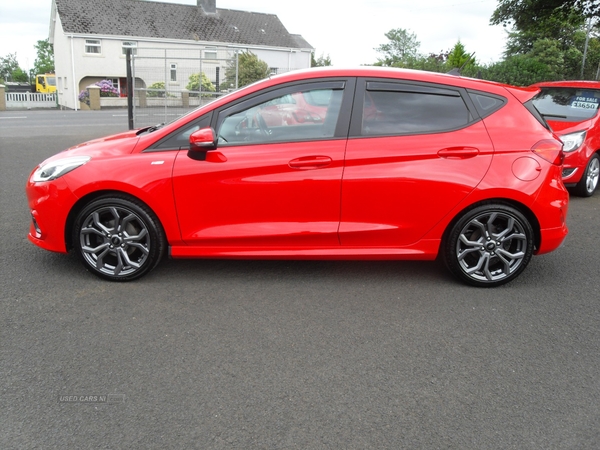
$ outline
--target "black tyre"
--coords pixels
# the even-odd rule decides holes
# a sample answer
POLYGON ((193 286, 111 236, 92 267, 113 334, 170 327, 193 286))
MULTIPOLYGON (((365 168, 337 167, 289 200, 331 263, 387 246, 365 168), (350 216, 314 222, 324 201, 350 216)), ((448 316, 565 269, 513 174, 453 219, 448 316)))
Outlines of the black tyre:
POLYGON ((509 206, 498 204, 491 204, 477 207, 465 213, 453 226, 447 236, 442 249, 443 260, 450 271, 457 277, 468 284, 480 287, 493 287, 501 285, 514 279, 523 271, 529 262, 533 253, 533 241, 534 235, 532 227, 528 220, 517 210, 509 206))
POLYGON ((581 179, 574 189, 575 194, 582 197, 589 197, 593 195, 597 187, 600 173, 600 158, 597 154, 593 154, 587 165, 584 173, 581 179))
POLYGON ((113 281, 129 281, 140 277, 152 270, 162 258, 167 247, 164 232, 157 218, 147 207, 136 200, 118 196, 108 196, 94 200, 83 208, 76 218, 72 232, 72 240, 74 248, 84 265, 89 271, 102 278, 113 281))

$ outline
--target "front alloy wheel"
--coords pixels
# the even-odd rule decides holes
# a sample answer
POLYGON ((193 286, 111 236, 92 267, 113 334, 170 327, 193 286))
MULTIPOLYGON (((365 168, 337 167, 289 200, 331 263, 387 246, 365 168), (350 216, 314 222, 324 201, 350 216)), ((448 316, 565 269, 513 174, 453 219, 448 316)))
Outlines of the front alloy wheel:
POLYGON ((593 195, 598 185, 600 173, 600 157, 595 153, 590 159, 583 175, 577 186, 576 184, 575 192, 578 196, 585 197, 589 197, 593 195))
POLYGON ((143 205, 125 198, 115 197, 106 197, 94 201, 85 207, 78 215, 73 232, 73 244, 85 267, 97 276, 114 281, 128 281, 140 277, 155 267, 162 257, 166 246, 163 230, 154 215, 143 205))
POLYGON ((509 206, 497 204, 480 206, 466 213, 453 227, 448 236, 443 255, 446 265, 454 275, 469 284, 481 287, 494 287, 508 282, 515 278, 525 269, 533 253, 533 230, 527 219, 517 210, 509 206))

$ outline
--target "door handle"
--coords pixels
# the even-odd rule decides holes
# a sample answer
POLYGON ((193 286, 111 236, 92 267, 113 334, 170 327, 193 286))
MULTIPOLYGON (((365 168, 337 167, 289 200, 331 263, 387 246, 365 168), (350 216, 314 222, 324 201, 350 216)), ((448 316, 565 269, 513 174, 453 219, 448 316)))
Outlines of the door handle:
POLYGON ((289 167, 296 169, 301 169, 305 170, 321 168, 325 167, 331 164, 332 160, 329 156, 308 156, 294 159, 289 162, 289 167))
POLYGON ((438 156, 443 158, 460 159, 466 159, 474 157, 479 154, 479 149, 472 147, 451 147, 449 148, 442 149, 438 151, 438 156))

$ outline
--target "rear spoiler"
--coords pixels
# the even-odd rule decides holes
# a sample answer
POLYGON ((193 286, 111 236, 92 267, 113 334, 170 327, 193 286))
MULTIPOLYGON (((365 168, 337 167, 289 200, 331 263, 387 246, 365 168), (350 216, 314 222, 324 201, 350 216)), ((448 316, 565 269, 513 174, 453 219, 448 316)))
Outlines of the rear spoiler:
POLYGON ((506 90, 510 92, 517 100, 521 102, 526 109, 546 128, 552 132, 552 129, 541 113, 537 109, 534 105, 530 100, 534 98, 542 90, 538 87, 532 86, 524 88, 517 87, 511 86, 505 86, 506 90))

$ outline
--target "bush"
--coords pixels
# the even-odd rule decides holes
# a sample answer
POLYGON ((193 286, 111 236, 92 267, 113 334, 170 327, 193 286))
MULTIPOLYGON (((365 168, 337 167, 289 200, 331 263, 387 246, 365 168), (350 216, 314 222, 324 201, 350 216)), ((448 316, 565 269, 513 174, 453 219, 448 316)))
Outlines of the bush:
POLYGON ((196 73, 189 76, 189 82, 186 87, 187 90, 191 91, 190 96, 198 96, 198 92, 202 92, 201 97, 212 97, 212 95, 204 92, 216 92, 216 89, 212 82, 209 80, 205 73, 196 73), (200 74, 201 76, 201 84, 200 81, 200 74))
POLYGON ((486 67, 481 68, 481 74, 483 79, 490 80, 512 85, 521 86, 527 86, 531 84, 543 81, 552 81, 557 79, 556 74, 550 69, 548 65, 541 62, 536 58, 528 55, 516 55, 508 57, 503 61, 494 63, 486 67))
MULTIPOLYGON (((98 82, 94 83, 94 85, 100 87, 100 97, 119 97, 119 92, 117 88, 113 86, 112 81, 104 79, 98 82)), ((89 106, 90 105, 89 92, 86 88, 80 92, 78 97, 80 102, 84 103, 89 106)))
MULTIPOLYGON (((270 73, 269 67, 267 63, 259 59, 257 55, 249 51, 243 51, 238 56, 238 88, 242 87, 268 77, 270 73)), ((230 89, 235 88, 236 70, 236 63, 234 59, 227 65, 225 76, 225 80, 221 85, 221 89, 230 89)))
POLYGON ((80 102, 84 103, 89 106, 90 105, 89 94, 88 90, 86 89, 85 89, 80 92, 78 97, 80 102))
POLYGON ((165 88, 165 82, 156 82, 149 86, 147 93, 147 97, 159 97, 164 98, 166 93, 165 88))
POLYGON ((102 80, 102 81, 95 83, 95 85, 100 87, 100 97, 117 97, 119 96, 119 92, 117 88, 113 86, 113 85, 112 81, 108 80, 102 80))

